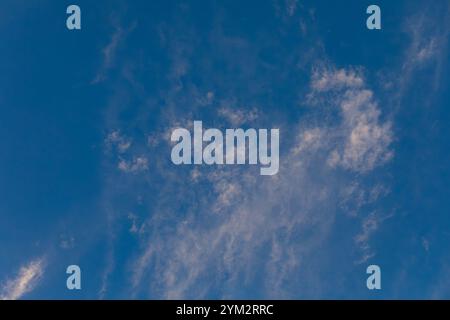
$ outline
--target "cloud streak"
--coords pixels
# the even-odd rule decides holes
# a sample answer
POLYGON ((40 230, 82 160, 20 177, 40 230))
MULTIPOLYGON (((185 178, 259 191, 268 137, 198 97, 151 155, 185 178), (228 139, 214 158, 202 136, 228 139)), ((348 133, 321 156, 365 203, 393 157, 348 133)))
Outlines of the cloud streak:
POLYGON ((44 273, 45 266, 45 262, 43 258, 39 258, 30 262, 26 265, 21 267, 16 277, 12 279, 6 281, 6 283, 2 286, 0 296, 0 300, 16 300, 22 298, 26 294, 34 290, 39 283, 44 273))

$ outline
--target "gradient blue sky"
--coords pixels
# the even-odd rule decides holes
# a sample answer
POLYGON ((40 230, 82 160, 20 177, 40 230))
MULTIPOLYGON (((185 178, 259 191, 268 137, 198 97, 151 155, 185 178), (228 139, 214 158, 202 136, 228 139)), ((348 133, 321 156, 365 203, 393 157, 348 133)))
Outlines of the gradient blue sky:
POLYGON ((319 298, 450 298, 450 125, 449 61, 450 4, 447 0, 425 1, 314 1, 298 0, 238 1, 60 1, 2 0, 0 18, 0 200, 0 296, 4 298, 46 299, 284 298, 288 299, 319 298), (191 126, 193 120, 202 120, 205 127, 230 128, 280 128, 280 171, 275 177, 261 176, 255 166, 174 166, 170 160, 170 133, 173 128, 191 126), (82 291, 66 290, 66 266, 77 263, 82 268, 82 291), (367 291, 365 270, 372 263, 382 267, 382 291, 367 291), (382 7, 382 31, 369 31, 366 27, 366 7, 372 3, 382 7), (82 31, 66 30, 66 7, 72 3, 82 7, 82 31))

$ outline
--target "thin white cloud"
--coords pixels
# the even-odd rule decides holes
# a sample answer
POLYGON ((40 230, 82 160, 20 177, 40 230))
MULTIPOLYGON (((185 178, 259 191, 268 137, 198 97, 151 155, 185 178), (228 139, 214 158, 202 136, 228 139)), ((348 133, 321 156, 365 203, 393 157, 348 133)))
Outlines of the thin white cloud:
POLYGON ((45 266, 45 262, 43 258, 39 258, 30 262, 26 265, 21 267, 19 271, 17 276, 13 279, 7 280, 5 284, 1 286, 0 299, 3 300, 16 300, 22 298, 26 294, 34 290, 39 283, 43 275, 45 266))
POLYGON ((148 170, 148 159, 144 156, 140 156, 128 161, 127 161, 123 159, 119 161, 118 165, 118 169, 121 171, 128 173, 135 173, 144 171, 148 170))
POLYGON ((354 240, 356 245, 358 246, 362 253, 362 257, 355 263, 359 264, 364 263, 371 258, 375 256, 375 252, 371 248, 369 243, 372 236, 379 228, 382 223, 393 216, 392 214, 384 215, 374 212, 372 212, 362 220, 362 224, 360 233, 355 236, 354 240))
POLYGON ((413 16, 405 21, 405 30, 411 40, 405 54, 399 78, 396 74, 395 76, 398 81, 398 100, 404 95, 412 80, 415 72, 424 67, 430 67, 432 71, 428 73, 434 78, 431 84, 434 91, 440 86, 440 79, 445 69, 448 58, 448 51, 450 32, 450 3, 441 5, 426 7, 420 13, 413 16), (436 10, 440 10, 440 13, 430 14, 429 10, 436 10))
POLYGON ((363 221, 362 226, 362 231, 355 238, 355 242, 363 249, 368 249, 368 243, 369 238, 373 232, 375 232, 378 228, 380 223, 380 219, 379 218, 375 213, 372 213, 363 221))
POLYGON ((256 120, 258 117, 258 112, 256 108, 252 108, 248 109, 240 108, 221 107, 218 111, 219 116, 227 120, 232 126, 237 127, 243 125, 241 124, 246 124, 256 120))
POLYGON ((364 206, 372 204, 382 197, 390 193, 390 189, 381 183, 377 184, 370 188, 365 188, 357 181, 353 181, 352 183, 345 187, 341 189, 340 194, 341 198, 340 207, 347 215, 356 217, 361 208, 365 207, 364 206))
POLYGON ((129 138, 121 133, 120 130, 115 130, 108 134, 108 135, 105 140, 106 147, 110 149, 115 148, 116 148, 117 152, 121 154, 124 153, 131 147, 132 143, 132 139, 129 138))
POLYGON ((390 148, 393 138, 391 123, 387 121, 383 123, 379 120, 381 112, 375 99, 373 91, 366 88, 366 84, 361 71, 350 69, 341 69, 327 68, 314 71, 311 83, 312 93, 308 96, 311 101, 320 101, 317 103, 327 103, 339 107, 342 120, 337 127, 333 128, 335 141, 343 140, 345 143, 338 143, 336 148, 329 153, 328 164, 332 167, 341 167, 359 172, 368 172, 377 166, 385 163, 392 158, 393 153, 390 148), (322 94, 327 94, 324 101, 322 94))
POLYGON ((113 23, 114 31, 111 36, 110 40, 105 46, 102 50, 102 61, 97 73, 94 78, 91 82, 91 84, 96 84, 102 82, 107 78, 107 74, 114 66, 118 49, 120 45, 125 39, 128 34, 135 28, 137 24, 133 23, 128 29, 125 29, 118 24, 118 22, 113 23))
POLYGON ((105 147, 108 152, 114 151, 112 154, 116 156, 118 160, 117 167, 120 171, 127 173, 133 173, 142 172, 148 170, 149 161, 147 157, 143 155, 138 156, 133 152, 132 148, 133 140, 125 135, 119 130, 115 130, 109 133, 105 139, 105 147))
POLYGON ((314 91, 322 92, 327 91, 343 88, 361 88, 364 84, 364 79, 354 70, 327 68, 329 69, 322 69, 314 71, 312 77, 311 86, 314 91))
POLYGON ((123 39, 124 33, 122 27, 116 27, 115 31, 112 35, 110 41, 102 50, 102 64, 93 80, 90 83, 95 84, 102 82, 106 79, 106 74, 112 66, 116 53, 119 43, 123 39))

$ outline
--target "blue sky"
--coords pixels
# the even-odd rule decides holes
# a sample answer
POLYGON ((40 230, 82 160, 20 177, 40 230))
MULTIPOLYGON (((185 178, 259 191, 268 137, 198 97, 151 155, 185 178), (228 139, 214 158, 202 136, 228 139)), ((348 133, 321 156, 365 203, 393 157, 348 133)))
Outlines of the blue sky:
POLYGON ((68 1, 3 1, 0 16, 0 144, 0 296, 4 298, 43 299, 149 299, 202 298, 349 299, 450 298, 450 198, 449 65, 450 6, 448 1, 305 1, 285 0, 251 1, 76 1, 82 12, 82 30, 68 31, 66 25, 68 1), (170 133, 175 127, 191 127, 194 120, 201 120, 207 128, 280 128, 280 170, 276 176, 261 176, 255 166, 175 166, 170 160, 170 133), (366 287, 366 267, 372 263, 381 266, 383 290, 369 291, 366 287), (66 290, 66 266, 77 263, 82 271, 82 291, 66 290), (367 30, 365 9, 372 3, 381 6, 382 30, 367 30))

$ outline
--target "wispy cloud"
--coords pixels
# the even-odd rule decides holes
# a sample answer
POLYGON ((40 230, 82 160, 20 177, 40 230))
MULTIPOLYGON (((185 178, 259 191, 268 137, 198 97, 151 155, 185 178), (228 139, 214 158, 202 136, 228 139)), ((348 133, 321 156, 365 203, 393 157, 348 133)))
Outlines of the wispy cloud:
POLYGON ((106 151, 112 154, 116 158, 118 159, 117 168, 121 171, 127 173, 135 173, 144 171, 148 170, 148 158, 144 155, 137 156, 133 151, 131 147, 133 142, 132 139, 121 133, 120 130, 115 130, 108 134, 104 141, 105 145, 106 151))
POLYGON ((370 245, 370 239, 372 236, 379 228, 384 221, 393 217, 393 214, 383 214, 375 212, 372 212, 362 220, 361 231, 355 236, 354 241, 361 251, 362 255, 360 259, 355 263, 359 264, 364 263, 371 258, 375 256, 375 253, 372 249, 370 245))
POLYGON ((314 91, 320 92, 324 92, 337 89, 346 88, 361 88, 364 84, 364 80, 361 76, 356 70, 348 69, 350 70, 344 69, 327 68, 323 69, 318 69, 314 70, 312 77, 311 86, 314 91))
POLYGON ((143 171, 148 170, 148 159, 144 156, 140 156, 128 161, 121 159, 118 164, 118 169, 124 172, 129 173, 134 173, 143 171))
POLYGON ((30 262, 26 265, 21 267, 16 277, 6 281, 6 282, 1 288, 0 295, 0 299, 5 300, 16 300, 22 298, 26 294, 34 290, 34 289, 39 283, 44 273, 45 266, 45 262, 44 258, 40 258, 30 262))
POLYGON ((129 149, 132 144, 132 140, 121 133, 120 130, 115 130, 108 134, 108 135, 105 140, 106 147, 109 149, 116 148, 118 153, 122 154, 123 153, 124 153, 129 149))
POLYGON ((328 164, 333 167, 339 166, 359 172, 369 171, 392 158, 393 153, 390 148, 393 138, 390 121, 380 123, 380 111, 372 90, 366 88, 365 82, 361 70, 326 68, 313 73, 311 85, 312 92, 308 97, 313 101, 320 99, 320 103, 324 103, 322 95, 326 94, 330 96, 324 102, 338 105, 342 121, 339 126, 334 128, 335 139, 343 139, 344 143, 332 150, 328 159, 328 164))
POLYGON ((246 108, 239 108, 233 109, 229 107, 222 107, 218 109, 218 114, 231 124, 234 127, 238 127, 242 125, 242 124, 246 124, 250 123, 254 121, 258 118, 258 112, 256 108, 253 108, 249 110, 246 108))
POLYGON ((111 36, 110 41, 105 45, 101 51, 102 55, 102 59, 101 64, 94 78, 92 79, 91 84, 95 84, 99 83, 103 81, 107 78, 107 74, 114 66, 116 58, 117 52, 121 43, 125 40, 126 36, 138 25, 134 22, 128 29, 124 29, 117 21, 113 24, 114 30, 111 36))
POLYGON ((441 3, 436 6, 434 2, 432 6, 422 8, 422 11, 406 20, 404 28, 410 39, 409 46, 405 52, 405 56, 403 64, 401 68, 401 75, 399 79, 399 98, 404 94, 413 78, 414 73, 424 67, 431 67, 434 78, 432 82, 433 90, 439 88, 441 76, 448 59, 448 50, 450 31, 450 3, 441 3), (436 12, 432 10, 438 10, 441 12, 436 12))
MULTIPOLYGON (((171 299, 203 297, 213 290, 219 290, 222 297, 236 297, 235 289, 239 284, 247 286, 262 280, 255 276, 253 270, 257 267, 263 275, 262 284, 267 290, 260 294, 265 297, 284 297, 295 289, 295 281, 287 279, 298 278, 305 263, 332 231, 338 208, 343 198, 339 190, 356 182, 351 172, 360 172, 361 189, 366 189, 362 182, 363 176, 389 160, 392 155, 390 143, 393 134, 389 125, 379 120, 380 110, 360 71, 352 68, 338 70, 330 66, 325 73, 313 72, 311 79, 311 91, 309 96, 315 99, 314 110, 320 109, 316 117, 337 113, 341 115, 333 122, 319 121, 309 118, 294 124, 283 124, 295 136, 281 161, 279 174, 263 180, 249 169, 216 167, 211 170, 196 169, 195 182, 190 171, 186 177, 169 175, 164 179, 167 189, 176 189, 180 181, 187 179, 198 186, 197 190, 180 190, 175 197, 165 194, 153 205, 156 212, 146 223, 149 229, 159 231, 140 234, 145 245, 140 257, 134 263, 133 283, 135 290, 141 290, 143 279, 148 279, 145 271, 150 268, 158 277, 151 277, 152 294, 171 299), (179 205, 186 211, 178 217, 176 212, 179 205), (339 158, 330 164, 330 156, 336 153, 339 158), (166 206, 168 202, 177 203, 177 206, 166 206), (172 217, 169 228, 167 217, 172 217), (339 176, 339 183, 332 182, 339 176), (339 170, 350 173, 342 175, 339 170), (203 281, 212 278, 216 281, 203 281), (215 287, 222 282, 221 288, 215 287)), ((310 290, 316 290, 320 285, 315 283, 310 290)), ((304 282, 311 281, 306 276, 300 279, 304 282)))
MULTIPOLYGON (((261 88, 267 88, 273 79, 266 79, 259 84, 256 70, 260 67, 256 58, 258 51, 245 39, 231 37, 217 27, 211 35, 213 45, 242 81, 249 84, 249 95, 226 76, 222 80, 214 70, 201 70, 201 76, 209 80, 204 87, 198 88, 189 76, 193 66, 211 65, 198 62, 195 48, 196 34, 189 29, 182 37, 170 30, 162 34, 171 64, 167 71, 168 86, 157 100, 162 101, 157 113, 158 129, 141 126, 139 132, 145 132, 147 153, 143 152, 138 137, 121 156, 124 160, 120 170, 129 171, 138 160, 129 154, 147 156, 152 165, 134 175, 112 175, 107 185, 145 186, 144 204, 132 219, 132 232, 139 242, 139 248, 130 264, 132 295, 156 298, 198 298, 215 296, 238 298, 244 288, 258 287, 260 297, 318 296, 324 284, 310 276, 310 269, 323 270, 324 264, 312 262, 315 257, 329 253, 326 241, 334 233, 336 219, 342 218, 343 204, 354 192, 341 192, 352 186, 364 192, 364 201, 368 202, 375 187, 365 181, 366 177, 392 159, 394 134, 390 121, 384 120, 377 95, 365 78, 363 67, 338 68, 331 64, 324 67, 324 58, 312 73, 304 74, 310 84, 300 88, 293 86, 293 90, 307 90, 307 105, 301 118, 279 116, 283 112, 259 99, 261 88), (240 166, 221 166, 173 167, 168 159, 171 129, 179 126, 187 128, 200 116, 204 116, 217 126, 234 127, 251 125, 257 128, 268 123, 274 127, 280 127, 283 144, 279 175, 261 178, 252 168, 240 166), (139 225, 133 223, 139 219, 139 225)), ((306 63, 319 63, 311 57, 300 70, 293 70, 294 61, 288 61, 281 73, 304 72, 306 63)), ((354 241, 358 231, 348 235, 349 241, 359 248, 354 241)), ((130 198, 143 189, 131 189, 130 198)), ((365 219, 355 214, 349 218, 365 219)), ((111 200, 115 193, 105 196, 111 200)))

